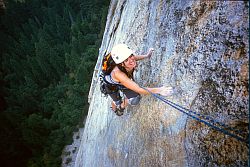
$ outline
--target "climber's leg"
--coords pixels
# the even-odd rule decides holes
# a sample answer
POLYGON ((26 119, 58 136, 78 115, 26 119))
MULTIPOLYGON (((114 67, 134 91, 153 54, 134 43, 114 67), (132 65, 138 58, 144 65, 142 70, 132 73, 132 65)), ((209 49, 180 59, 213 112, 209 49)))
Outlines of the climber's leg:
POLYGON ((129 89, 124 89, 122 90, 125 95, 127 100, 126 104, 129 104, 133 106, 139 104, 141 97, 141 95, 129 89))

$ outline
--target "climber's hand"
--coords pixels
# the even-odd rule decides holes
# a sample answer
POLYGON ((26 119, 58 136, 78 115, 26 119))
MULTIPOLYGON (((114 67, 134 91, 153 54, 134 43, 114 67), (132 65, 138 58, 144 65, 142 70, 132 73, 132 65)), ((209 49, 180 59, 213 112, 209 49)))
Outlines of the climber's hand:
POLYGON ((171 96, 173 93, 173 88, 171 87, 167 87, 164 86, 159 88, 160 90, 159 89, 159 94, 163 96, 171 96))
POLYGON ((154 48, 150 48, 147 54, 147 58, 150 58, 152 55, 154 51, 154 48))

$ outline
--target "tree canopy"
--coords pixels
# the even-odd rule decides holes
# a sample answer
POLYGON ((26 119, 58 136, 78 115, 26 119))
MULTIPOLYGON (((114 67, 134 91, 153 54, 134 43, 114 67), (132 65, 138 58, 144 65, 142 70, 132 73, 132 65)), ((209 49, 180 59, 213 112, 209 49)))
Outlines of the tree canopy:
POLYGON ((8 0, 4 14, 0 16, 0 49, 1 53, 0 58, 1 62, 0 71, 0 100, 1 104, 0 113, 0 137, 1 135, 0 148, 1 166, 30 166, 34 167, 47 166, 52 167, 60 166, 62 150, 65 145, 72 142, 72 132, 82 125, 83 119, 87 115, 88 107, 87 99, 93 71, 97 58, 106 20, 109 0, 95 0, 91 1, 83 0, 8 0))

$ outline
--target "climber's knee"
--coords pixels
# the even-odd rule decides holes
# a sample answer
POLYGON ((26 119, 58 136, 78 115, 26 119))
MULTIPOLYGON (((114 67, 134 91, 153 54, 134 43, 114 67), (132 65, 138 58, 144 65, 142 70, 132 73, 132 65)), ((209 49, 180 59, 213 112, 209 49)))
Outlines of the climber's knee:
POLYGON ((131 98, 128 99, 128 103, 131 105, 135 105, 139 104, 141 97, 139 94, 138 96, 131 98))

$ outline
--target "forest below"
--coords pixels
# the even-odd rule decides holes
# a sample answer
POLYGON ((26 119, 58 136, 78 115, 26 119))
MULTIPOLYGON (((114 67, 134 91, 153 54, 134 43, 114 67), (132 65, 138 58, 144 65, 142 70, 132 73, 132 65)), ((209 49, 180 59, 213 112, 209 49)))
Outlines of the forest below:
POLYGON ((83 123, 88 111, 88 94, 94 68, 98 55, 98 50, 101 44, 103 32, 104 31, 109 4, 109 0, 4 0, 5 8, 0 15, 0 87, 0 163, 2 167, 14 166, 19 167, 25 166, 32 167, 56 167, 61 165, 61 156, 64 146, 72 142, 72 134, 80 127, 84 126, 83 123))

